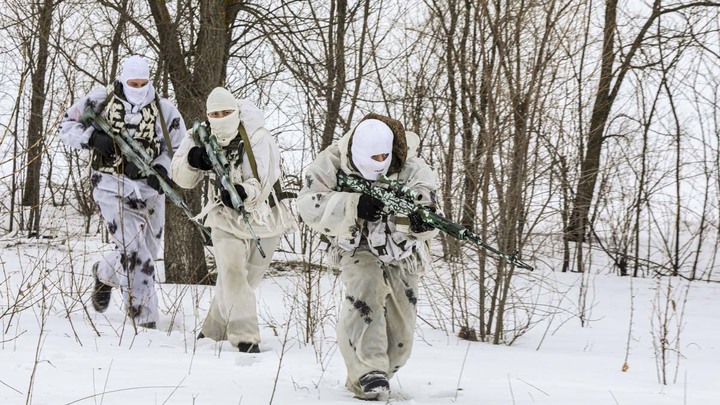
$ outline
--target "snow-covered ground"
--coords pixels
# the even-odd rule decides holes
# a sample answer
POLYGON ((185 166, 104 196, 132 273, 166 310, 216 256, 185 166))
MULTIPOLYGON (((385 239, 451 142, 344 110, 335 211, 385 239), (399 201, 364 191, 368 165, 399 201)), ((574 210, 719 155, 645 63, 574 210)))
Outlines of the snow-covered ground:
MULTIPOLYGON (((109 248, 96 237, 73 236, 39 241, 5 237, 0 242, 0 404, 360 404, 344 387, 345 369, 335 342, 334 324, 341 291, 335 275, 328 271, 320 277, 321 316, 324 321, 316 330, 316 343, 304 343, 302 276, 294 270, 275 272, 264 280, 258 292, 263 342, 260 354, 240 354, 226 343, 194 339, 214 293, 212 287, 158 284, 162 312, 158 330, 140 330, 137 336, 129 323, 124 322, 120 293, 115 290, 110 308, 105 314, 95 313, 89 303, 90 269, 100 252, 109 248)), ((555 287, 556 295, 552 300, 558 307, 510 346, 464 341, 433 326, 433 310, 427 300, 419 307, 425 321, 419 321, 412 358, 391 382, 390 402, 408 404, 629 404, 714 404, 720 402, 720 313, 718 306, 720 284, 699 282, 689 284, 673 278, 673 301, 676 317, 670 321, 668 336, 679 337, 680 360, 675 353, 668 353, 668 385, 659 384, 655 349, 660 327, 650 319, 665 310, 666 299, 657 299, 658 285, 665 294, 668 280, 633 279, 607 275, 585 275, 588 326, 580 327, 578 302, 581 274, 557 273, 541 267, 533 276, 543 280, 536 288, 555 287), (627 355, 628 370, 621 371, 627 355)), ((283 267, 286 255, 275 253, 276 267, 283 267)), ((427 280, 424 288, 435 289, 438 284, 427 280)))

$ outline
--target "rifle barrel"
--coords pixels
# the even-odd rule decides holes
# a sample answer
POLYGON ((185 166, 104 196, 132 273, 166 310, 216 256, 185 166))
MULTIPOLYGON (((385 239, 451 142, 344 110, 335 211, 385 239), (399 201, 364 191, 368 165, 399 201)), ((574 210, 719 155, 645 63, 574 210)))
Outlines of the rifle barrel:
POLYGON ((383 211, 389 214, 401 214, 408 215, 417 211, 425 223, 457 239, 470 241, 493 253, 518 267, 532 271, 533 267, 519 259, 517 251, 510 255, 492 247, 483 242, 475 233, 459 224, 457 224, 421 205, 417 205, 414 201, 418 199, 416 193, 397 181, 388 179, 382 175, 377 183, 384 184, 387 188, 356 176, 350 176, 340 171, 338 175, 338 190, 348 189, 352 191, 367 194, 382 201, 385 205, 383 211))

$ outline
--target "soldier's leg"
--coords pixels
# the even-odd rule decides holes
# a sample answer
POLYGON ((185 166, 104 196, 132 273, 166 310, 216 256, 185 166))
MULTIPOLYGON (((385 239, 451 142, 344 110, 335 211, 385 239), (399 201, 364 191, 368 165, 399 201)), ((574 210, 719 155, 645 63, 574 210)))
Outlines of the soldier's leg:
POLYGON ((250 252, 248 264, 248 283, 252 289, 256 289, 260 284, 264 275, 267 270, 272 259, 273 254, 279 242, 280 238, 278 235, 277 237, 263 238, 259 241, 266 256, 264 259, 253 241, 249 241, 250 245, 250 252))
POLYGON ((148 200, 147 204, 149 224, 145 231, 145 242, 154 260, 157 260, 162 246, 162 236, 164 232, 165 218, 165 205, 166 203, 164 195, 159 195, 155 198, 152 198, 148 200))
POLYGON ((116 248, 114 252, 105 255, 104 259, 100 261, 97 271, 97 277, 102 282, 122 289, 128 315, 140 324, 146 324, 157 321, 158 316, 157 303, 157 296, 155 292, 153 279, 155 270, 154 259, 147 246, 145 236, 148 225, 149 212, 146 201, 137 199, 132 195, 124 198, 106 190, 94 189, 94 195, 100 209, 116 248))
POLYGON ((417 316, 418 276, 410 273, 399 267, 392 265, 387 273, 387 280, 392 292, 387 300, 386 315, 388 331, 388 354, 389 362, 388 377, 391 378, 409 359, 412 349, 417 316))
POLYGON ((115 249, 111 252, 106 252, 97 264, 96 275, 99 280, 103 283, 115 287, 120 287, 121 283, 120 279, 123 275, 124 271, 121 261, 122 255, 125 250, 122 243, 123 207, 123 198, 116 193, 106 190, 95 188, 93 191, 93 197, 99 209, 110 236, 115 245, 115 249))
POLYGON ((337 340, 347 368, 348 375, 347 386, 357 395, 363 397, 364 393, 362 389, 360 379, 369 373, 377 371, 384 373, 388 370, 389 364, 387 353, 388 342, 385 309, 386 298, 389 292, 381 262, 369 251, 359 249, 354 252, 345 252, 340 261, 341 271, 341 279, 345 287, 345 297, 337 328, 337 340))
POLYGON ((231 234, 219 229, 213 229, 211 233, 218 272, 214 298, 208 315, 203 325, 202 334, 215 340, 229 340, 233 346, 237 346, 241 343, 258 344, 260 340, 259 326, 257 317, 256 300, 254 289, 250 282, 250 274, 252 269, 254 285, 259 283, 258 274, 260 278, 266 268, 278 239, 275 238, 260 240, 267 255, 265 259, 255 258, 256 250, 255 243, 249 240, 240 239, 231 234))
POLYGON ((140 325, 154 327, 159 317, 158 302, 158 297, 154 286, 155 282, 156 260, 159 252, 164 223, 165 211, 164 196, 157 195, 144 201, 136 206, 140 222, 139 226, 144 232, 144 238, 138 245, 138 259, 135 266, 131 267, 131 263, 129 259, 127 270, 129 275, 128 280, 129 288, 125 291, 126 301, 132 304, 128 309, 128 314, 135 318, 135 322, 140 325))

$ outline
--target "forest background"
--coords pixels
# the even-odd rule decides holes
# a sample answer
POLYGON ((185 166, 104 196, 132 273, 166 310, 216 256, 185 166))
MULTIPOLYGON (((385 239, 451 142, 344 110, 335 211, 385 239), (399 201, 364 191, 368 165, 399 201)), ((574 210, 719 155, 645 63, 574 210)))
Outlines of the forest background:
MULTIPOLYGON (((83 265, 60 272, 71 291, 43 276, 57 250, 70 249, 60 261, 73 261, 70 245, 81 237, 92 245, 107 242, 107 235, 91 197, 87 152, 70 150, 58 140, 58 125, 67 106, 93 88, 113 82, 123 57, 139 53, 150 61, 153 82, 160 93, 176 102, 188 125, 204 115, 204 99, 212 88, 223 85, 260 106, 283 153, 287 187, 300 188, 302 169, 323 149, 370 111, 393 116, 421 136, 420 155, 436 168, 441 181, 440 204, 445 216, 475 231, 485 242, 506 252, 521 251, 521 257, 538 268, 536 274, 519 271, 477 247, 442 235, 433 247, 437 281, 426 293, 436 319, 432 325, 456 337, 498 344, 512 344, 555 311, 537 305, 538 285, 556 291, 546 278, 548 272, 577 273, 577 299, 573 311, 582 327, 590 322, 592 275, 613 274, 663 282, 669 317, 679 314, 677 294, 685 297, 691 285, 716 282, 720 211, 720 3, 713 1, 459 1, 263 1, 177 0, 172 2, 129 0, 4 0, 0 16, 0 227, 3 237, 3 260, 18 245, 46 249, 28 269, 5 268, 1 281, 3 342, 12 342, 11 326, 23 310, 49 308, 47 290, 57 288, 81 303, 67 313, 80 312, 91 282, 87 270, 96 251, 84 247, 83 265)), ((326 277, 318 237, 300 224, 300 230, 285 239, 274 268, 295 272, 302 287, 297 316, 304 329, 301 341, 313 342, 332 305, 323 302, 326 277)), ((168 205, 163 282, 180 285, 211 284, 212 259, 182 212, 168 205)), ((662 322, 653 352, 678 351, 662 322)), ((182 191, 192 210, 199 211, 204 193, 182 191)), ((19 257, 6 263, 25 263, 19 257)))

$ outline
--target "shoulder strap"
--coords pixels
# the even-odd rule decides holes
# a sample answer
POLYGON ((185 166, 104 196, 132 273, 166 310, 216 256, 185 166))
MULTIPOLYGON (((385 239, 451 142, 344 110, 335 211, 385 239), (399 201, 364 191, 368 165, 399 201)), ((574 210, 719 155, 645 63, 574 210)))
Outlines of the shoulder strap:
POLYGON ((252 170, 253 174, 258 181, 260 181, 258 172, 257 165, 251 146, 248 135, 242 123, 240 123, 238 130, 241 137, 245 146, 244 148, 246 153, 248 157, 248 161, 252 170))
POLYGON ((107 94, 107 95, 105 99, 98 105, 98 110, 97 108, 96 114, 101 114, 102 112, 107 106, 114 96, 114 92, 112 91, 107 94))
MULTIPOLYGON (((257 164, 250 143, 247 133, 241 122, 238 130, 245 146, 244 148, 248 158, 248 162, 254 175, 259 182, 260 180, 257 168, 257 164)), ((295 193, 283 191, 279 179, 273 186, 276 197, 278 201, 290 198, 296 198, 297 194, 295 193)), ((277 203, 272 195, 271 195, 268 200, 270 207, 274 207, 277 203)))
POLYGON ((168 152, 170 158, 172 158, 174 154, 173 148, 169 136, 169 134, 165 119, 164 118, 160 101, 160 98, 156 95, 156 104, 161 125, 161 128, 168 152))

